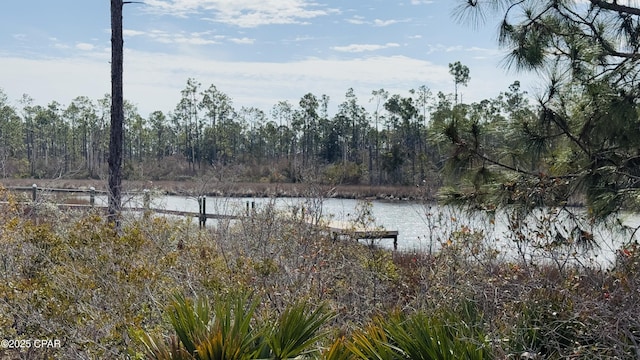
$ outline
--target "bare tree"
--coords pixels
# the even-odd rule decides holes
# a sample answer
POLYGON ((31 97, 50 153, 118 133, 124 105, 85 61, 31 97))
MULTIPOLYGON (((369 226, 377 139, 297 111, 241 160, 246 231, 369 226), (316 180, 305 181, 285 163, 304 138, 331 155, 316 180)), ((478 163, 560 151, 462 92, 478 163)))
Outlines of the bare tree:
POLYGON ((111 108, 111 123, 108 164, 109 166, 109 204, 108 209, 110 220, 118 227, 119 223, 117 218, 120 212, 121 208, 122 159, 123 155, 123 134, 124 112, 123 85, 123 18, 122 14, 124 4, 135 3, 141 3, 136 1, 111 0, 112 53, 111 66, 112 99, 111 108))
POLYGON ((109 178, 108 182, 109 190, 109 204, 108 208, 110 220, 115 223, 117 228, 119 223, 117 218, 121 209, 122 158, 123 134, 124 111, 123 106, 123 29, 122 22, 123 0, 111 0, 112 53, 111 68, 112 97, 111 112, 111 122, 109 152, 108 162, 109 166, 109 178))

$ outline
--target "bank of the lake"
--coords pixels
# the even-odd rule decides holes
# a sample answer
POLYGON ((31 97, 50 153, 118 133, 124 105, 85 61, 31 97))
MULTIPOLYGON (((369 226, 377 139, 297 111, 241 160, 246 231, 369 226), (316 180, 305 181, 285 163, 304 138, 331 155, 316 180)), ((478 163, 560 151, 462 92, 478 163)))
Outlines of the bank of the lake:
MULTIPOLYGON (((335 185, 292 183, 229 182, 219 182, 208 179, 198 180, 170 181, 139 181, 127 180, 123 181, 124 191, 140 191, 144 189, 151 189, 163 192, 167 195, 181 195, 192 196, 199 195, 233 197, 299 197, 314 196, 330 198, 386 200, 432 200, 435 194, 435 190, 417 186, 380 186, 358 185, 335 185)), ((23 178, 19 179, 0 179, 0 184, 6 187, 21 186, 31 186, 35 184, 39 187, 69 189, 86 189, 93 187, 98 190, 107 190, 107 181, 92 179, 42 179, 23 178)))

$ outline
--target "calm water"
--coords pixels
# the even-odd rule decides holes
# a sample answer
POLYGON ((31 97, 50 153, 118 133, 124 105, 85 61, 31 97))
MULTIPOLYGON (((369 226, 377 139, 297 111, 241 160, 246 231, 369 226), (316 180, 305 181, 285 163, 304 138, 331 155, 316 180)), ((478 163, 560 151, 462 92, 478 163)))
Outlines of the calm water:
MULTIPOLYGON (((318 216, 326 220, 332 220, 344 222, 351 222, 357 217, 359 209, 363 207, 364 202, 350 199, 324 199, 320 201, 315 199, 295 198, 279 198, 275 199, 261 198, 229 198, 207 197, 207 213, 224 214, 245 214, 248 203, 250 208, 255 205, 257 209, 263 208, 273 202, 276 208, 283 211, 300 214, 300 210, 304 207, 306 216, 318 216)), ((425 213, 425 206, 417 203, 372 201, 370 209, 373 225, 382 227, 388 230, 399 230, 398 244, 400 249, 408 249, 419 248, 424 245, 422 240, 428 235, 428 228, 425 213)), ((197 198, 188 198, 176 196, 163 196, 152 200, 150 207, 193 212, 198 212, 199 207, 197 198)), ((392 240, 380 240, 380 245, 392 247, 392 240)), ((132 199, 129 206, 141 206, 140 199, 132 199)))
MULTIPOLYGON (((473 231, 481 231, 491 246, 499 249, 506 255, 517 256, 512 234, 508 229, 508 222, 506 216, 497 216, 491 220, 484 214, 473 215, 451 207, 408 202, 371 201, 369 206, 365 206, 363 201, 347 199, 330 199, 282 198, 273 199, 263 198, 231 198, 207 197, 207 213, 224 214, 244 214, 248 206, 254 206, 258 209, 263 208, 271 203, 280 210, 299 214, 300 209, 304 208, 307 215, 315 216, 327 220, 346 222, 352 222, 367 209, 372 226, 380 226, 387 230, 399 231, 398 242, 398 250, 412 250, 433 251, 438 249, 441 242, 446 242, 451 232, 459 230, 464 227, 473 231)), ((582 253, 582 262, 593 262, 607 266, 611 264, 621 243, 629 241, 633 232, 621 233, 602 226, 595 226, 586 224, 584 228, 593 234, 600 248, 582 253)), ((156 208, 194 212, 198 212, 199 207, 197 197, 165 196, 152 197, 151 207, 156 208)), ((633 228, 640 226, 640 216, 636 214, 624 214, 619 218, 624 224, 633 228)), ((126 200, 126 205, 134 207, 142 207, 142 199, 137 197, 126 200)), ((376 241, 379 246, 392 248, 393 244, 391 239, 382 239, 376 241)), ((559 228, 568 227, 559 220, 557 224, 552 222, 552 227, 559 228)), ((106 204, 106 198, 97 198, 96 203, 106 204)), ((529 235, 533 236, 537 234, 535 229, 529 229, 529 235)), ((567 234, 572 230, 560 230, 567 234)), ((535 254, 535 249, 528 250, 535 254)))

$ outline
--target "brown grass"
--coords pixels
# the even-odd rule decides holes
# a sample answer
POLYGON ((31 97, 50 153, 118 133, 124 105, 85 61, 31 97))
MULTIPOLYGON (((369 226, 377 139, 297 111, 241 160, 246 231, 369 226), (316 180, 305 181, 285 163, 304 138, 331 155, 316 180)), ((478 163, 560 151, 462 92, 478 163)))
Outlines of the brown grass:
MULTIPOLYGON (((144 189, 155 189, 163 191, 169 195, 195 195, 245 197, 300 197, 312 194, 321 197, 346 198, 380 200, 402 200, 433 199, 433 193, 422 188, 410 186, 379 186, 357 185, 340 185, 334 186, 293 183, 220 182, 205 180, 186 180, 182 181, 123 181, 123 186, 126 191, 140 191, 144 189)), ((92 187, 100 191, 107 191, 107 182, 103 180, 88 179, 84 180, 74 179, 1 179, 0 184, 6 187, 29 187, 35 184, 42 188, 85 189, 92 187)))

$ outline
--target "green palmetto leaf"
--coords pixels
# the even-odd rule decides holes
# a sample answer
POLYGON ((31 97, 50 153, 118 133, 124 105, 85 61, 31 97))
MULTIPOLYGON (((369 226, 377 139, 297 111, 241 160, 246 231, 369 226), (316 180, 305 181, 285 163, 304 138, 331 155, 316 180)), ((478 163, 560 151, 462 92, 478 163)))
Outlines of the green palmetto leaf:
POLYGON ((365 329, 357 331, 353 335, 351 340, 346 345, 349 351, 358 359, 387 360, 402 359, 404 358, 397 348, 391 344, 383 326, 385 325, 384 320, 377 320, 375 324, 368 325, 365 329))
POLYGON ((168 317, 176 335, 172 337, 169 344, 157 341, 147 334, 143 334, 139 336, 146 348, 148 357, 154 359, 197 359, 201 360, 212 359, 222 360, 229 359, 254 359, 258 353, 260 330, 252 327, 252 319, 258 304, 257 300, 251 301, 249 295, 228 296, 217 300, 212 309, 208 299, 204 296, 192 301, 181 295, 176 295, 169 308, 168 317))
POLYGON ((343 336, 336 339, 332 344, 322 355, 322 360, 348 360, 357 359, 355 355, 349 350, 346 344, 346 338, 343 336))
POLYGON ((257 342, 260 336, 260 330, 256 328, 252 327, 252 320, 258 305, 258 300, 250 300, 250 295, 239 295, 235 296, 231 295, 225 299, 217 302, 214 306, 215 319, 212 331, 203 344, 201 348, 201 359, 250 359, 254 358, 258 351, 257 342))
POLYGON ((186 299, 182 294, 176 294, 171 304, 168 316, 174 330, 180 342, 185 347, 186 351, 192 355, 196 353, 196 345, 202 338, 206 337, 209 327, 211 321, 209 304, 207 298, 200 298, 196 300, 195 306, 191 301, 186 299))
POLYGON ((490 358, 490 353, 483 343, 484 337, 480 332, 465 321, 470 315, 466 311, 460 315, 449 315, 445 314, 440 316, 428 315, 419 312, 409 317, 401 315, 395 315, 390 318, 385 325, 385 330, 390 340, 401 350, 407 359, 481 359, 490 358))
POLYGON ((400 317, 392 319, 387 325, 386 331, 389 335, 398 345, 409 358, 416 359, 450 359, 452 354, 448 352, 449 343, 447 337, 442 334, 443 328, 432 320, 423 315, 417 315, 407 320, 400 317))
POLYGON ((321 331, 322 326, 333 316, 324 303, 312 311, 309 305, 304 302, 300 302, 288 308, 282 314, 279 320, 272 329, 267 343, 270 349, 272 359, 286 359, 308 354, 318 351, 314 345, 325 337, 326 333, 321 331))
POLYGON ((162 341, 160 341, 149 335, 143 332, 137 335, 138 339, 145 345, 145 355, 147 359, 162 360, 191 360, 195 358, 183 348, 178 340, 175 336, 170 337, 168 344, 162 341))
POLYGON ((377 320, 377 322, 354 334, 347 346, 355 358, 385 360, 398 359, 427 360, 436 359, 440 360, 453 359, 488 359, 492 356, 490 350, 484 341, 485 337, 476 324, 480 319, 473 306, 465 306, 460 312, 435 315, 429 315, 422 313, 417 313, 409 316, 398 313, 394 314, 387 318, 377 320))
POLYGON ((222 359, 227 358, 227 354, 225 352, 225 343, 221 332, 215 332, 198 344, 197 349, 198 358, 203 359, 222 359))

